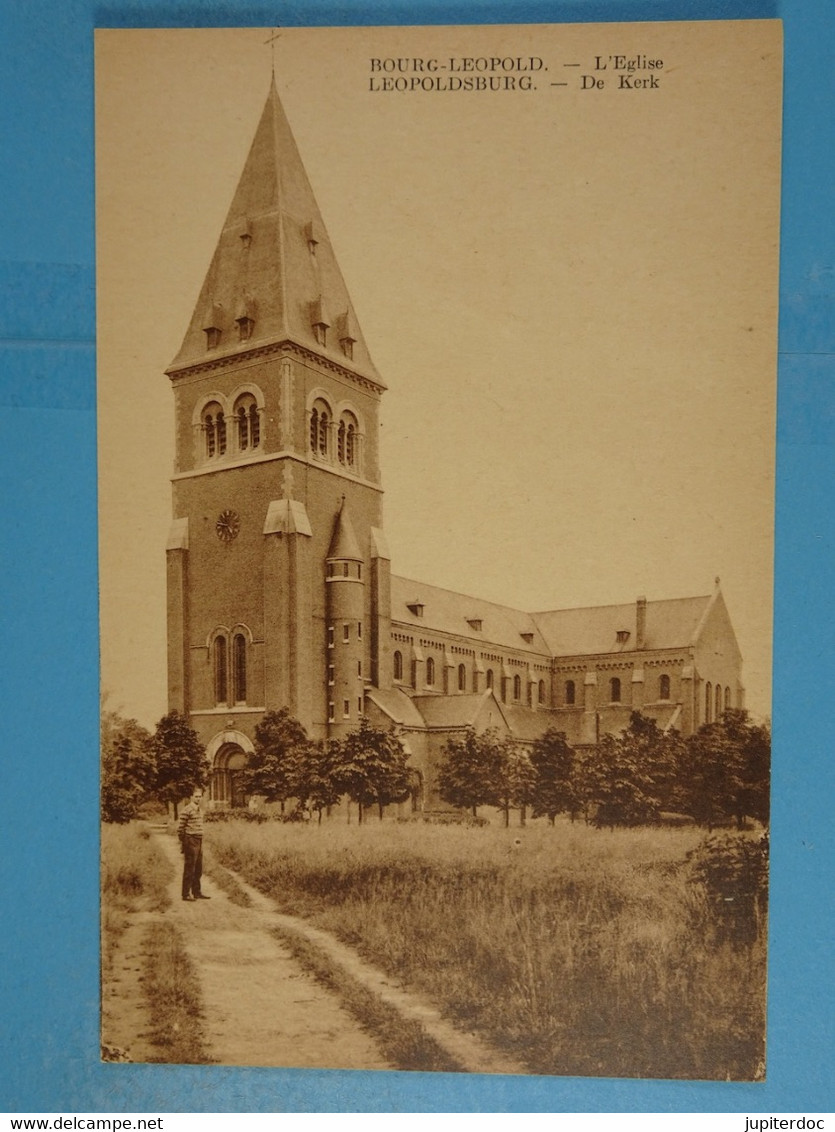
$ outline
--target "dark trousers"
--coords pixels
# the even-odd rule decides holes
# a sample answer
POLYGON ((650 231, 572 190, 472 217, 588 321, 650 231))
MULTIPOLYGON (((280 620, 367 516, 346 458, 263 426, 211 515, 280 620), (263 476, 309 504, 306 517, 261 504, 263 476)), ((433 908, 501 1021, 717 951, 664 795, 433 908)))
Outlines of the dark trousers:
POLYGON ((183 840, 184 856, 184 863, 182 885, 182 895, 184 899, 189 896, 199 897, 201 892, 202 860, 203 837, 186 834, 183 840))

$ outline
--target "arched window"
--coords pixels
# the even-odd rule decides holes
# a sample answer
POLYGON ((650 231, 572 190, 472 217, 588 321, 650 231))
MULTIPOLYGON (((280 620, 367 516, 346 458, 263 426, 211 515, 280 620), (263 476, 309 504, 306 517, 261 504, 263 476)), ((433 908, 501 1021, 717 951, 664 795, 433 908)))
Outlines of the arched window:
POLYGON ((329 437, 332 415, 329 407, 323 399, 317 398, 312 405, 310 417, 309 442, 310 451, 315 455, 326 459, 329 455, 329 437))
POLYGON ((610 702, 615 703, 621 702, 621 682, 619 678, 613 677, 610 682, 610 702))
POLYGON ((457 674, 458 682, 458 690, 462 692, 466 691, 466 669, 464 664, 459 664, 457 674))
POLYGON ((724 707, 726 711, 730 709, 732 705, 731 700, 731 690, 729 686, 726 686, 725 690, 724 701, 724 707))
POLYGON ((488 690, 492 690, 494 686, 494 675, 492 669, 488 669, 486 673, 486 687, 488 690))
POLYGON ((236 402, 234 411, 237 447, 242 452, 259 447, 260 442, 260 422, 255 397, 248 393, 241 396, 236 402))
POLYGON ((226 451, 226 425, 223 410, 220 404, 216 402, 211 402, 204 409, 202 415, 202 424, 205 440, 205 454, 208 459, 219 455, 223 455, 226 451))
POLYGON ((393 671, 394 679, 399 681, 403 679, 403 657, 401 652, 398 650, 393 653, 393 671))
POLYGON ((721 685, 716 685, 715 692, 715 717, 718 721, 721 716, 723 709, 723 691, 721 685))
POLYGON ((542 705, 545 701, 545 683, 543 679, 538 682, 538 703, 542 705))
POLYGON ((513 679, 513 696, 515 700, 521 700, 521 678, 517 673, 513 679))
POLYGON ((565 686, 565 701, 566 705, 571 706, 575 704, 576 693, 575 682, 572 680, 567 680, 565 686))
POLYGON ((431 656, 427 658, 426 665, 426 682, 427 686, 434 686, 435 682, 435 664, 434 660, 431 656))
POLYGON ((659 679, 659 699, 664 700, 669 700, 670 696, 670 675, 662 674, 659 679))
POLYGON ((227 666, 227 641, 225 636, 217 636, 213 645, 213 658, 215 702, 219 704, 227 703, 228 699, 227 666))
POLYGON ((244 633, 236 633, 233 639, 233 680, 234 702, 239 703, 245 703, 247 696, 247 641, 244 633))
POLYGON ((708 682, 705 689, 705 723, 709 723, 712 722, 712 706, 713 702, 712 695, 712 684, 708 682))
POLYGON ((341 416, 338 428, 337 441, 337 454, 339 462, 349 468, 355 467, 357 458, 357 445, 358 427, 356 417, 346 410, 341 416))

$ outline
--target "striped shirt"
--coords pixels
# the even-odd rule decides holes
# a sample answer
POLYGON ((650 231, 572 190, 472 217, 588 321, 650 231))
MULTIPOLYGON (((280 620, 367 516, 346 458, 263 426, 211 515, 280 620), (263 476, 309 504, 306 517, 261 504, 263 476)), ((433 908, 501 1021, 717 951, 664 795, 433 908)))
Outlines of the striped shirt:
POLYGON ((178 836, 182 837, 186 835, 203 836, 203 815, 200 806, 190 801, 182 809, 180 815, 178 829, 178 836))

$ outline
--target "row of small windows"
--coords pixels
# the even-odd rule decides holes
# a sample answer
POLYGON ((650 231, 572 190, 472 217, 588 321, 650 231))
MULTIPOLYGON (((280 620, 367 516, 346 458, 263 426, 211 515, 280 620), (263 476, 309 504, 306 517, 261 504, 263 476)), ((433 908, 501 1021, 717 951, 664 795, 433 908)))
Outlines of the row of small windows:
MULTIPOLYGON (((541 680, 537 683, 529 684, 527 690, 527 701, 531 704, 535 688, 538 703, 544 703, 546 695, 545 681, 541 680)), ((393 655, 393 678, 401 683, 404 679, 404 659, 401 650, 396 650, 393 655)), ((434 687, 437 681, 435 659, 431 656, 426 659, 425 678, 425 686, 434 687)), ((457 688, 459 692, 468 692, 468 678, 467 669, 464 664, 458 664, 456 671, 457 688)), ((519 702, 522 698, 522 677, 518 673, 513 677, 512 690, 513 699, 519 702)), ((487 669, 485 673, 485 688, 492 691, 495 682, 493 669, 487 669)), ((410 674, 412 687, 417 685, 417 664, 413 660, 410 674)), ((478 691, 476 674, 474 672, 471 691, 478 691)), ((506 688, 503 680, 502 685, 502 700, 506 700, 506 688)))
POLYGON ((231 648, 229 637, 225 634, 217 634, 212 645, 212 654, 214 697, 217 706, 232 703, 245 703, 247 698, 247 639, 244 633, 236 632, 231 636, 231 648))
MULTIPOLYGON (((343 710, 342 715, 343 719, 351 719, 351 701, 347 698, 342 701, 343 710)), ((328 722, 332 723, 336 721, 336 704, 332 700, 328 705, 328 722)), ((357 697, 357 717, 362 715, 363 704, 362 697, 357 697)))
POLYGON ((710 681, 705 684, 705 700, 704 723, 710 723, 718 720, 724 711, 730 709, 732 705, 731 690, 729 686, 723 688, 721 684, 716 684, 715 689, 710 681))
MULTIPOLYGON (((546 687, 544 679, 537 682, 529 684, 527 690, 527 702, 531 704, 535 688, 538 703, 542 704, 546 702, 546 687)), ((402 651, 396 650, 393 655, 393 674, 395 681, 403 682, 404 678, 404 661, 402 651)), ((609 682, 609 702, 618 703, 622 702, 622 684, 620 678, 614 676, 609 682)), ((671 690, 670 677, 666 674, 661 674, 658 683, 658 700, 670 700, 671 690)), ((425 682, 426 687, 434 687, 436 682, 436 668, 434 658, 430 657, 426 659, 425 682)), ((567 680, 564 686, 564 704, 572 707, 576 702, 576 685, 574 680, 567 680)), ((469 689, 466 665, 460 664, 457 668, 457 687, 459 692, 465 692, 469 689)), ((522 700, 522 676, 515 674, 512 683, 512 699, 518 702, 522 700)), ((488 669, 485 674, 485 687, 489 690, 494 689, 494 674, 492 669, 488 669)), ((411 682, 412 686, 416 686, 417 676, 417 664, 412 661, 411 682)), ((730 689, 725 689, 725 706, 730 707, 730 689)), ((505 681, 502 681, 501 691, 503 702, 506 697, 505 681)), ((472 690, 477 691, 477 677, 474 673, 473 678, 472 690)), ((717 713, 721 710, 719 706, 719 690, 717 687, 717 713)))
POLYGON ((344 562, 329 562, 327 565, 327 574, 328 578, 341 577, 347 578, 352 577, 362 580, 362 563, 358 562, 350 563, 346 561, 344 562))
MULTIPOLYGON (((327 645, 329 649, 335 647, 336 626, 332 625, 327 626, 327 645)), ((344 623, 342 627, 342 639, 343 643, 349 643, 351 638, 351 627, 349 623, 344 623)), ((358 641, 362 641, 362 623, 357 621, 356 628, 356 636, 358 641)))
POLYGON ((334 419, 334 415, 329 406, 322 398, 316 398, 310 411, 309 422, 309 449, 312 454, 322 459, 332 460, 334 456, 339 463, 348 468, 357 468, 359 463, 359 425, 356 417, 348 410, 343 411, 337 423, 334 419))
POLYGON ((252 394, 243 394, 235 403, 231 417, 227 417, 222 406, 216 401, 208 403, 202 411, 201 422, 204 440, 204 456, 209 459, 226 455, 230 450, 242 454, 260 447, 261 433, 259 411, 255 398, 252 394))

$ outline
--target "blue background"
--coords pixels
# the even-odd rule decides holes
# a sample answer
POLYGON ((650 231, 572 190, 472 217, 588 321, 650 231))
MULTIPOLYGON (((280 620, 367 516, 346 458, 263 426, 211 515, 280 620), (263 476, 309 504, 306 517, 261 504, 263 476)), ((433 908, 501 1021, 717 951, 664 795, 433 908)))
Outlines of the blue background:
POLYGON ((7 1111, 181 1111, 185 1112, 520 1111, 825 1111, 833 1108, 832 922, 833 918, 832 723, 827 710, 833 680, 833 446, 835 435, 833 278, 835 273, 834 24, 829 0, 740 0, 736 3, 635 0, 562 3, 557 0, 421 0, 419 9, 400 0, 316 0, 282 4, 59 0, 21 0, 0 10, 0 462, 3 490, 0 560, 4 623, 0 888, 4 910, 0 949, 3 1007, 0 1028, 0 1109, 7 1111), (99 1064, 98 1057, 97 729, 98 719, 94 334, 93 27, 609 21, 781 17, 785 34, 785 102, 778 449, 775 743, 768 1081, 759 1085, 550 1078, 502 1078, 99 1064))

